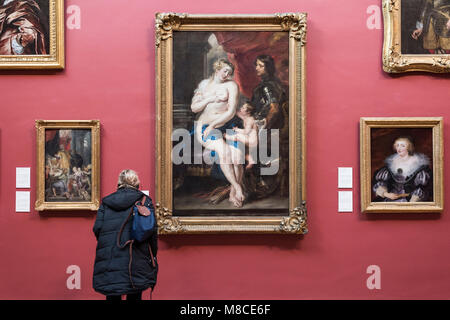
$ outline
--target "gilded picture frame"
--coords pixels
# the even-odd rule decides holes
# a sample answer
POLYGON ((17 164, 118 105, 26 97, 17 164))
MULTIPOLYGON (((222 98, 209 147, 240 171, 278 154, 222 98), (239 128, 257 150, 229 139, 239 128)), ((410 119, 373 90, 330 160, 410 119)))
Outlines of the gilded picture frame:
POLYGON ((35 120, 37 145, 36 159, 36 194, 35 211, 55 210, 62 211, 69 211, 80 210, 95 211, 99 208, 100 198, 100 120, 35 120))
MULTIPOLYGON (((156 212, 160 234, 213 233, 270 233, 307 234, 306 191, 306 143, 305 139, 306 117, 305 90, 306 13, 288 13, 269 15, 202 15, 171 13, 156 13, 156 104, 157 108, 156 127, 156 212), (287 165, 282 174, 277 173, 281 180, 276 180, 278 184, 270 184, 284 197, 278 198, 273 194, 259 201, 250 201, 243 185, 239 194, 240 181, 233 192, 233 179, 224 178, 225 186, 219 186, 227 198, 216 205, 202 203, 190 192, 199 186, 210 187, 203 179, 209 179, 212 168, 193 166, 180 170, 180 166, 173 163, 174 146, 178 141, 173 132, 183 126, 186 132, 196 124, 195 116, 203 117, 204 110, 194 115, 193 96, 197 95, 203 83, 211 81, 206 79, 208 68, 215 68, 210 79, 221 70, 228 70, 232 73, 231 67, 225 64, 218 68, 208 60, 212 49, 217 49, 214 54, 221 50, 225 57, 234 61, 233 81, 240 82, 238 88, 241 101, 246 84, 248 98, 257 82, 250 85, 250 75, 255 82, 256 52, 272 53, 272 61, 279 68, 285 67, 285 71, 278 73, 282 79, 289 89, 285 91, 288 103, 284 102, 286 112, 284 116, 288 138, 281 139, 280 150, 286 150, 288 156, 279 156, 287 165), (254 56, 244 55, 253 49, 254 56), (186 66, 185 60, 196 67, 186 66), (281 183, 285 187, 281 193, 281 183)), ((234 103, 230 94, 225 104, 229 110, 234 103)), ((195 129, 189 133, 196 136, 199 131, 195 129)), ((228 170, 219 164, 222 174, 228 170)), ((244 172, 237 164, 237 172, 244 172)), ((221 134, 217 140, 226 139, 221 134)), ((226 82, 232 86, 228 77, 226 82)), ((279 107, 281 103, 272 102, 279 107)))
POLYGON ((450 72, 450 1, 416 0, 382 0, 384 23, 383 64, 383 71, 390 73, 400 73, 414 71, 422 71, 436 73, 443 73, 450 72))
POLYGON ((28 1, 18 0, 0 0, 0 70, 9 69, 64 69, 65 65, 65 57, 64 34, 65 27, 64 16, 64 0, 32 0, 28 1))
POLYGON ((434 213, 444 211, 443 161, 443 117, 426 117, 406 118, 402 117, 382 118, 365 117, 360 119, 360 166, 361 188, 361 212, 368 213, 434 213))

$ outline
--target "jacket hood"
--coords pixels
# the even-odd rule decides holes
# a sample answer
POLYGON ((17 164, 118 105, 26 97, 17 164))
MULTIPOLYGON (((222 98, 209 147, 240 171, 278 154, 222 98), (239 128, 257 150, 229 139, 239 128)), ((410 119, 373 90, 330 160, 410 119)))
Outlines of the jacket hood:
POLYGON ((103 203, 109 207, 116 211, 121 211, 131 207, 135 202, 141 199, 144 194, 140 191, 135 189, 129 188, 122 188, 102 199, 103 203))

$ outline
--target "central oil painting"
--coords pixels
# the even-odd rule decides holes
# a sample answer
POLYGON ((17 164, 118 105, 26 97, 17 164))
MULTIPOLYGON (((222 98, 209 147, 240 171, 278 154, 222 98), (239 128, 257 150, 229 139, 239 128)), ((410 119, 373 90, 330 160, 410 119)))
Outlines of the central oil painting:
POLYGON ((302 14, 290 14, 270 16, 195 16, 171 14, 158 14, 157 21, 158 85, 158 116, 157 129, 158 143, 157 193, 160 228, 162 233, 231 231, 244 232, 280 232, 305 233, 306 211, 304 204, 304 123, 304 51, 306 27, 306 16, 302 14))
POLYGON ((186 149, 187 145, 184 140, 182 152, 191 156, 182 164, 173 164, 173 208, 177 215, 207 214, 212 215, 287 214, 289 209, 289 129, 289 49, 288 32, 194 32, 174 33, 174 82, 173 91, 174 103, 173 130, 183 129, 189 133, 191 151, 186 149))

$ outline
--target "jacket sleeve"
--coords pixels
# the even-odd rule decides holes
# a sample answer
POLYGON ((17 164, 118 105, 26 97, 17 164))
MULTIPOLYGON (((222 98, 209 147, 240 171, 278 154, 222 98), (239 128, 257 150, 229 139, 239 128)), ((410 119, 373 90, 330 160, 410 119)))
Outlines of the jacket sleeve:
POLYGON ((104 213, 105 209, 103 204, 101 204, 97 212, 97 215, 95 223, 93 227, 93 231, 97 239, 98 239, 100 231, 103 225, 104 217, 104 213))
POLYGON ((157 256, 158 248, 158 238, 157 229, 154 234, 151 236, 150 241, 150 245, 152 249, 152 252, 155 258, 157 256))

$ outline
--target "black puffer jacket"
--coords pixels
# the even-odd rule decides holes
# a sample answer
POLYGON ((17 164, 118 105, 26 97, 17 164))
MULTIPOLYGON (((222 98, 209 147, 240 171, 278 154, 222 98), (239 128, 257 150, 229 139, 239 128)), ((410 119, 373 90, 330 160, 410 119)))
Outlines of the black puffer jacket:
MULTIPOLYGON (((105 295, 119 295, 135 293, 156 285, 158 267, 156 259, 157 251, 157 231, 155 226, 155 231, 149 239, 143 242, 134 242, 132 246, 132 258, 130 266, 130 256, 129 245, 122 249, 117 246, 117 237, 120 229, 123 223, 127 218, 134 203, 140 200, 144 194, 137 190, 130 188, 122 188, 117 191, 109 195, 102 199, 102 203, 98 211, 93 231, 98 241, 96 250, 96 254, 93 277, 93 286, 94 290, 105 295), (154 258, 155 267, 153 267, 149 249, 150 244, 154 258)), ((125 226, 119 243, 123 244, 130 239, 132 217, 125 226)), ((150 198, 146 197, 145 205, 154 209, 150 198)))

